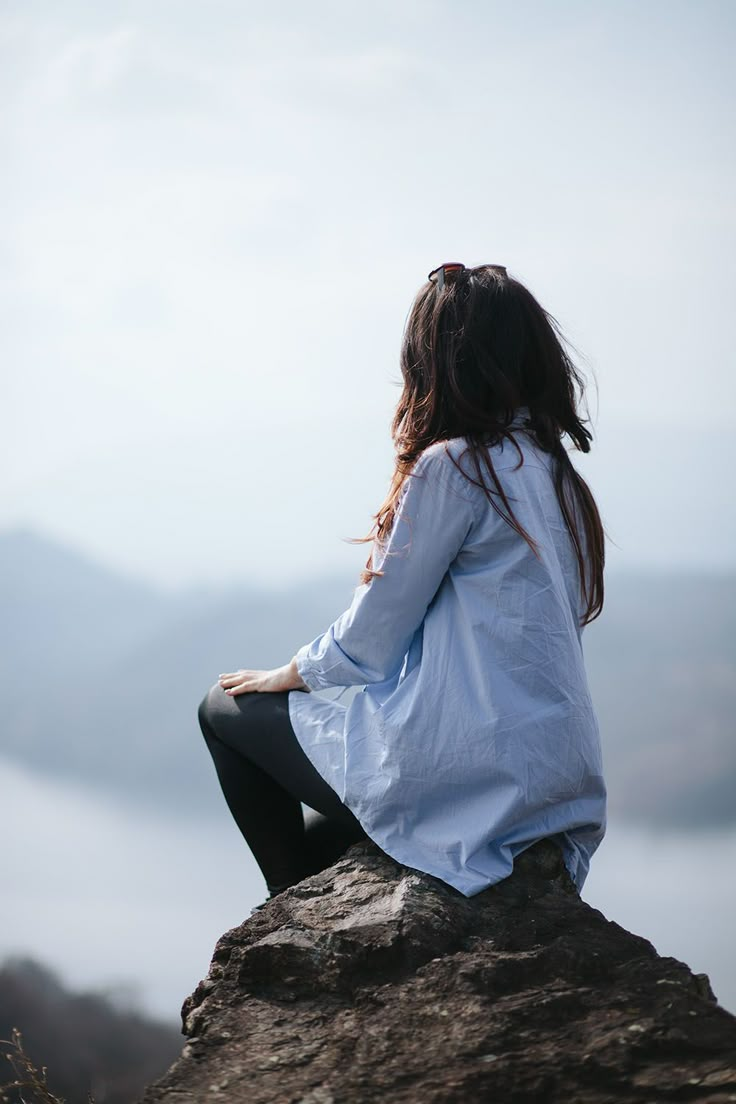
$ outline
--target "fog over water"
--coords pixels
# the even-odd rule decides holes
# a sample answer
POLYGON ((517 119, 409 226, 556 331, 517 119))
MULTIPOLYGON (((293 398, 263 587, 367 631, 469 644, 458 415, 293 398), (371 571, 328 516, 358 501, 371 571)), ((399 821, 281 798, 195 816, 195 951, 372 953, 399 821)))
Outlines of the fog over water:
MULTIPOLYGON (((0 788, 4 795, 0 818, 0 832, 12 843, 5 853, 5 892, 0 928, 0 954, 29 953, 52 967, 73 987, 106 988, 164 1018, 177 1021, 181 1004, 207 971, 217 937, 241 922, 265 895, 262 877, 225 809, 220 819, 154 818, 71 785, 41 780, 26 770, 0 762, 0 788)), ((649 939, 661 954, 680 958, 696 972, 707 972, 720 1003, 736 1012, 736 964, 733 953, 732 925, 736 906, 736 829, 698 834, 650 833, 613 823, 593 862, 582 896, 610 919, 649 939)))

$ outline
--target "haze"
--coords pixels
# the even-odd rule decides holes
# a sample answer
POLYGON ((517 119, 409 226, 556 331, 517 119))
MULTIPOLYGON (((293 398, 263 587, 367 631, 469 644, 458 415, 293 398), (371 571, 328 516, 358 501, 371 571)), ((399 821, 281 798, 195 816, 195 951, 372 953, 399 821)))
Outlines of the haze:
POLYGON ((369 5, 159 2, 6 4, 2 8, 0 147, 3 153, 0 273, 5 331, 2 526, 36 529, 129 574, 171 587, 196 582, 258 581, 278 585, 364 564, 367 547, 344 542, 367 532, 388 486, 392 457, 388 426, 398 394, 400 336, 411 301, 430 268, 445 260, 502 262, 532 289, 582 354, 596 441, 592 457, 572 456, 597 494, 609 535, 611 568, 729 568, 736 558, 735 513, 723 484, 731 468, 735 417, 732 333, 734 286, 733 4, 728 2, 565 3, 380 2, 369 5))

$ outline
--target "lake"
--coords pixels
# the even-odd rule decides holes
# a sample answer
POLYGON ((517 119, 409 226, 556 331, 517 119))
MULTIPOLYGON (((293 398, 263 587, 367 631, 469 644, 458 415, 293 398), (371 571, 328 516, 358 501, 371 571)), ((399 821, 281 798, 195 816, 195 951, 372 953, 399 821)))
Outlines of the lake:
MULTIPOLYGON (((217 937, 241 922, 266 894, 262 876, 223 804, 222 818, 155 818, 76 786, 48 780, 0 759, 0 785, 3 795, 0 824, 5 842, 5 891, 0 922, 0 955, 29 954, 57 971, 68 987, 107 990, 115 1000, 178 1023, 180 1005, 206 973, 217 937)), ((736 830, 693 834, 655 833, 613 822, 591 865, 582 898, 624 927, 649 939, 660 953, 682 959, 696 972, 707 972, 721 1005, 736 1013, 736 967, 732 936, 736 902, 736 830)))

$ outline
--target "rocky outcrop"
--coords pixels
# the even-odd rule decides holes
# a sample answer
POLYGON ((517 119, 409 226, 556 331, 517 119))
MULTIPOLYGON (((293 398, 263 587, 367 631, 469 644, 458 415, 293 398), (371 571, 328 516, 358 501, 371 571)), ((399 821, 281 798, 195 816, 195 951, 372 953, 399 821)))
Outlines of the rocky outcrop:
POLYGON ((185 1002, 181 1014, 188 1041, 178 1062, 146 1092, 143 1104, 202 1104, 221 1101, 236 1104, 373 1104, 378 1101, 435 1103, 498 1101, 502 1104, 706 1101, 716 1104, 736 1101, 736 1019, 718 1005, 707 978, 673 958, 660 957, 648 941, 623 929, 579 899, 554 844, 543 840, 518 857, 512 876, 469 900, 436 878, 400 866, 369 841, 354 845, 335 865, 281 894, 218 941, 208 975, 185 1002))

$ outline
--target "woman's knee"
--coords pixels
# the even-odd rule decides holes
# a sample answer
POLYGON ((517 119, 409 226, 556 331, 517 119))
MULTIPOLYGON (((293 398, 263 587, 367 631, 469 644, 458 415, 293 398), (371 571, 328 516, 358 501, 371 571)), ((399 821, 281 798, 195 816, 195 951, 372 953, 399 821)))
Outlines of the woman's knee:
POLYGON ((198 708, 198 715, 200 726, 205 737, 212 734, 228 742, 228 737, 237 739, 242 733, 245 726, 250 730, 254 726, 258 729, 258 718, 262 711, 261 695, 253 694, 245 694, 234 696, 227 694, 218 682, 209 687, 198 708))
POLYGON ((218 708, 218 696, 225 696, 224 692, 218 683, 214 683, 207 691, 201 701, 198 707, 198 718, 201 730, 205 738, 216 730, 218 714, 221 714, 221 708, 218 708))

